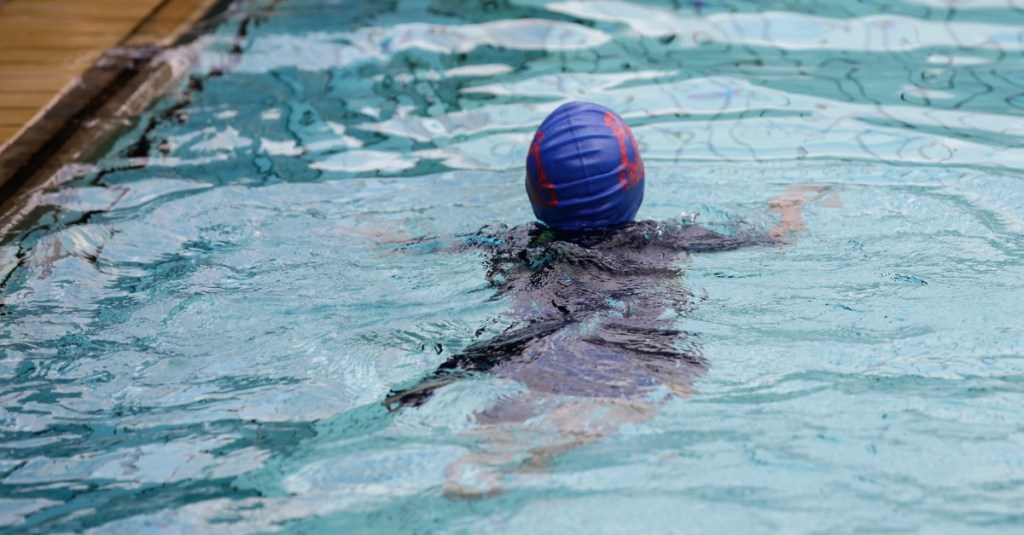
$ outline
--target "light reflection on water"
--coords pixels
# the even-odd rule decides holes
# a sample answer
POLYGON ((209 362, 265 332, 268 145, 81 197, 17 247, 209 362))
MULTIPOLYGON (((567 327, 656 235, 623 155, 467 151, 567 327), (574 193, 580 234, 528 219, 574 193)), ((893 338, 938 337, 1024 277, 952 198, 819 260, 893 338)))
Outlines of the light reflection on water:
MULTIPOLYGON (((38 530, 138 531, 143 528, 324 531, 627 531, 874 530, 1000 531, 1019 523, 1023 480, 1021 408, 1024 227, 1024 11, 1013 1, 759 2, 514 2, 499 9, 446 1, 370 5, 296 0, 245 3, 203 42, 195 72, 98 161, 65 169, 66 181, 39 194, 43 207, 0 245, 3 315, 0 319, 0 524, 38 530), (472 414, 518 392, 518 384, 486 378, 456 383, 421 408, 388 415, 380 403, 391 388, 414 381, 469 344, 508 325, 507 303, 490 297, 479 255, 396 254, 389 241, 429 235, 471 232, 486 224, 530 222, 520 171, 529 138, 546 113, 570 99, 593 100, 618 110, 632 125, 647 161, 649 186, 642 217, 662 219, 693 211, 708 223, 738 219, 767 227, 766 200, 797 184, 829 185, 832 196, 807 208, 807 230, 796 245, 683 258, 684 284, 699 300, 678 326, 698 337, 711 366, 691 397, 671 400, 654 415, 526 469, 505 468, 499 496, 468 501, 444 497, 445 472, 457 459, 482 447, 472 414)), ((523 450, 552 443, 552 430, 533 424, 510 430, 523 450)))

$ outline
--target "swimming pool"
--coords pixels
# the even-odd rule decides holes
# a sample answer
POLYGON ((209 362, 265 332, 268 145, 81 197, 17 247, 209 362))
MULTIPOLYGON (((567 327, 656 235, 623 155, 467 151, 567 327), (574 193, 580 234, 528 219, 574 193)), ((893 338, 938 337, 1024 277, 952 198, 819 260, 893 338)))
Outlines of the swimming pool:
MULTIPOLYGON (((198 43, 195 71, 95 162, 66 167, 37 210, 0 244, 3 307, 0 311, 0 525, 31 531, 137 532, 147 530, 462 532, 730 532, 813 531, 1004 532, 1024 522, 1024 341, 1024 176, 1024 9, 1009 1, 775 2, 356 2, 246 1, 198 43), (395 240, 474 232, 485 224, 531 222, 521 166, 533 131, 546 114, 567 99, 596 101, 619 111, 632 126, 647 162, 647 197, 639 216, 662 220, 687 211, 708 224, 741 220, 770 227, 767 200, 794 185, 825 185, 831 193, 807 207, 805 231, 794 244, 680 258, 684 286, 698 298, 678 326, 698 339, 711 366, 688 397, 672 398, 651 417, 527 467, 515 457, 500 472, 502 493, 469 500, 444 495, 445 468, 483 443, 472 416, 521 387, 487 377, 455 383, 420 408, 388 413, 381 403, 391 389, 415 381, 461 349, 508 326, 508 301, 492 299, 479 254, 396 254, 395 240)), ((552 443, 552 430, 527 424, 511 431, 524 448, 552 443)))

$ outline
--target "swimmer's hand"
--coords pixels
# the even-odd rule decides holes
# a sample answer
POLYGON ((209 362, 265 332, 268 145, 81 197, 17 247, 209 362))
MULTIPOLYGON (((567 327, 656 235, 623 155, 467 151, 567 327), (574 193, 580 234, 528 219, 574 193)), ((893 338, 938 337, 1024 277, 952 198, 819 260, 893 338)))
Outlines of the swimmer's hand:
MULTIPOLYGON (((784 245, 792 243, 796 234, 805 230, 803 218, 803 211, 806 204, 810 202, 821 201, 828 198, 828 206, 838 206, 838 195, 827 186, 811 185, 790 187, 785 193, 774 197, 769 200, 769 211, 780 214, 780 218, 776 225, 767 232, 768 236, 777 244, 784 245)), ((826 205, 825 201, 819 204, 826 205)))

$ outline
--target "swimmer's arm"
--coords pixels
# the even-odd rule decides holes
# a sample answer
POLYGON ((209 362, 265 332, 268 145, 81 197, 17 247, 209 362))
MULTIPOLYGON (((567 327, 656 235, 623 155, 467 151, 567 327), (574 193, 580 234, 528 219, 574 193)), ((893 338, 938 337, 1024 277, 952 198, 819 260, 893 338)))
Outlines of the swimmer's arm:
POLYGON ((793 187, 784 193, 769 200, 769 211, 779 214, 779 219, 774 226, 766 231, 755 229, 742 223, 735 223, 736 231, 726 235, 693 223, 678 223, 659 226, 662 233, 655 242, 683 251, 696 253, 725 251, 760 245, 788 245, 793 243, 796 235, 805 230, 803 219, 803 210, 806 203, 821 197, 826 188, 809 186, 793 187))
POLYGON ((412 254, 456 253, 474 250, 493 250, 518 240, 522 233, 518 227, 510 229, 504 226, 485 226, 475 233, 467 234, 451 234, 431 236, 424 236, 412 239, 390 242, 385 245, 397 253, 412 254))

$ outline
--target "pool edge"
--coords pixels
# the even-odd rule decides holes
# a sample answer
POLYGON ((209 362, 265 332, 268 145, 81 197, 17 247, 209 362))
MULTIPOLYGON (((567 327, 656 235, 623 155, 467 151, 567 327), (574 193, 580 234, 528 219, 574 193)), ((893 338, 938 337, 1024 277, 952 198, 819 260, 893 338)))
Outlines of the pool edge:
POLYGON ((235 0, 165 0, 144 18, 114 47, 107 50, 81 76, 73 77, 53 99, 23 125, 19 132, 0 147, 0 243, 38 203, 34 200, 40 187, 51 181, 63 165, 89 156, 121 130, 173 85, 187 70, 193 55, 186 44, 198 36, 205 27, 233 4, 235 0))

